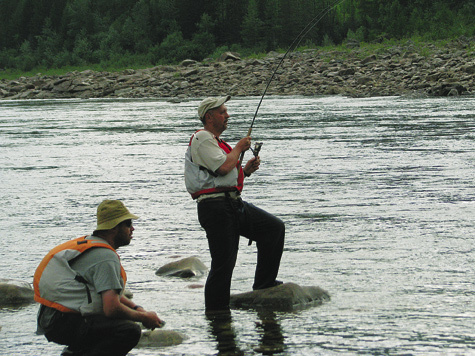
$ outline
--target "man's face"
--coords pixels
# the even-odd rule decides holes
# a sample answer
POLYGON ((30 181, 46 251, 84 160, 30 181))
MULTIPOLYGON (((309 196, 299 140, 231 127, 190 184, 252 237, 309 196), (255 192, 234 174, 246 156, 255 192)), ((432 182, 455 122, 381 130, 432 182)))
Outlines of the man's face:
POLYGON ((135 230, 132 224, 132 220, 126 220, 117 225, 117 233, 115 237, 115 240, 116 248, 123 246, 129 245, 132 238, 133 231, 135 230))
POLYGON ((225 106, 224 104, 219 107, 208 111, 206 115, 208 115, 209 124, 217 131, 221 133, 225 130, 226 130, 229 116, 228 114, 226 104, 225 106))

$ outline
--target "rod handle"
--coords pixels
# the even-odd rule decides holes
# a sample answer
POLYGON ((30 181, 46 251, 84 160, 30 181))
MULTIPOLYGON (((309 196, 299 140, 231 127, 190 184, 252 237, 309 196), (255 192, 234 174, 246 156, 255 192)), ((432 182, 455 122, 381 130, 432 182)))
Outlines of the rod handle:
MULTIPOLYGON (((243 161, 245 151, 243 151, 240 156, 239 161, 241 162, 241 166, 243 161)), ((247 136, 250 136, 252 131, 252 127, 250 127, 248 131, 247 136)))

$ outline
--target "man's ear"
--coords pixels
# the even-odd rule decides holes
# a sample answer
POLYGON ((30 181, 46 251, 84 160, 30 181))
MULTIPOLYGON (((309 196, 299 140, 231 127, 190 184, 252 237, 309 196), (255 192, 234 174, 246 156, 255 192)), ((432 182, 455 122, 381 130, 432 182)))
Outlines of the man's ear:
POLYGON ((206 112, 204 116, 202 121, 204 126, 205 125, 207 124, 207 119, 211 118, 210 117, 210 116, 209 112, 206 112))
POLYGON ((111 233, 117 233, 119 230, 119 226, 121 225, 119 222, 119 224, 114 227, 115 228, 110 229, 111 233))

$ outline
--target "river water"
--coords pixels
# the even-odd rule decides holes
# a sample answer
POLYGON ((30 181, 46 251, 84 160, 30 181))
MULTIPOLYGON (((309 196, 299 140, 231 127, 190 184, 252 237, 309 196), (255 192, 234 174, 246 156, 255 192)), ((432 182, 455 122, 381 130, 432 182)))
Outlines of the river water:
MULTIPOLYGON (((279 276, 282 281, 325 288, 333 299, 323 305, 294 312, 259 313, 234 309, 231 321, 217 328, 204 317, 203 277, 186 280, 155 276, 156 269, 180 257, 197 256, 209 267, 206 238, 197 221, 196 205, 186 193, 183 178, 183 159, 190 135, 200 127, 195 111, 200 99, 174 103, 163 100, 86 100, 0 101, 0 218, 2 222, 2 246, 0 250, 0 278, 12 278, 31 282, 34 270, 47 251, 65 240, 91 233, 95 225, 95 207, 105 198, 122 199, 133 213, 140 215, 131 245, 119 250, 136 303, 156 311, 167 323, 166 328, 182 332, 189 337, 183 344, 166 348, 133 350, 132 355, 261 355, 475 355, 474 213, 475 209, 475 97, 418 99, 394 97, 359 99, 340 97, 266 97, 255 122, 252 137, 263 142, 261 169, 247 180, 243 198, 281 217, 287 225, 286 245, 279 276)), ((37 305, 0 309, 0 355, 59 355, 62 348, 34 334, 37 305)), ((221 136, 234 145, 247 131, 259 98, 234 98, 227 104, 231 115, 228 130, 221 136)), ((256 254, 243 238, 233 280, 232 294, 251 290, 256 254)))

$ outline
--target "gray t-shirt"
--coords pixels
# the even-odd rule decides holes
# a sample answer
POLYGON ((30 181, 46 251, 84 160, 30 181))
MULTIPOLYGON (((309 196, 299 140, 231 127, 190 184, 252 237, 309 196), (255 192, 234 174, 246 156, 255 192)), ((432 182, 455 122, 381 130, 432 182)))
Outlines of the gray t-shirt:
MULTIPOLYGON (((109 290, 116 290, 119 294, 123 290, 124 284, 121 275, 120 261, 116 253, 108 248, 96 247, 88 250, 74 260, 70 262, 70 266, 80 274, 87 282, 93 286, 96 294, 93 298, 96 304, 95 308, 96 313, 102 313, 102 299, 99 293, 109 290)), ((56 309, 41 305, 38 316, 38 333, 42 334, 52 326, 59 312, 56 309)), ((95 236, 94 239, 100 239, 95 236)))
POLYGON ((120 293, 124 287, 124 286, 120 273, 120 262, 116 253, 110 249, 98 247, 96 248, 92 248, 84 253, 69 265, 75 270, 91 284, 93 285, 97 293, 109 290, 116 290, 120 293))

